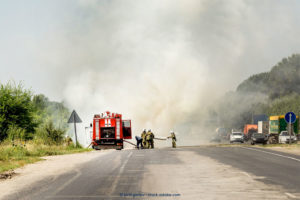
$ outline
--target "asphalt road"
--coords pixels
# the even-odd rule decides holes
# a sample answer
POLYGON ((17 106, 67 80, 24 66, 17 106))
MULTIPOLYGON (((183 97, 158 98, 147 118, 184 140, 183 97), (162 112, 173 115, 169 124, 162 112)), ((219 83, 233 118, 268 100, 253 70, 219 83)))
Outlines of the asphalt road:
POLYGON ((245 172, 253 174, 259 177, 264 177, 259 180, 269 184, 275 184, 284 187, 287 191, 299 193, 300 191, 300 156, 281 152, 274 151, 263 148, 250 147, 244 146, 246 147, 226 147, 220 148, 211 147, 203 148, 194 148, 190 149, 201 155, 208 156, 225 164, 227 164, 239 169, 245 172))
MULTIPOLYGON (((125 199, 123 198, 133 199, 132 195, 136 195, 134 199, 187 199, 182 196, 185 190, 194 194, 190 199, 196 199, 198 193, 198 189, 203 192, 204 185, 216 183, 210 181, 210 179, 215 179, 218 187, 222 187, 223 182, 229 178, 219 180, 221 167, 214 169, 211 165, 215 165, 213 160, 239 170, 246 174, 245 179, 251 176, 259 177, 256 180, 268 185, 275 185, 281 187, 287 194, 294 194, 300 193, 300 156, 276 152, 259 148, 247 147, 187 147, 174 149, 167 148, 163 149, 145 150, 132 150, 112 151, 100 157, 82 165, 71 171, 58 177, 51 177, 35 184, 23 191, 13 194, 5 199, 86 199, 125 199), (217 172, 212 175, 206 175, 206 169, 208 174, 212 169, 217 172), (196 164, 201 162, 202 168, 195 168, 196 164), (155 196, 154 195, 165 195, 169 197, 155 196), (152 195, 154 196, 139 196, 138 195, 152 195), (201 177, 205 178, 206 181, 201 180, 201 177), (159 188, 164 188, 160 192, 159 188)), ((243 194, 248 190, 242 188, 243 194)), ((215 199, 211 195, 208 199, 215 199)), ((206 200, 206 195, 201 197, 206 200)), ((283 199, 280 195, 277 199, 283 199)), ((213 188, 210 193, 214 194, 213 188)), ((292 195, 291 198, 296 198, 296 196, 292 195)))
POLYGON ((125 195, 141 193, 141 185, 145 171, 145 166, 156 162, 162 164, 180 163, 179 162, 174 155, 171 160, 167 149, 161 150, 156 149, 154 150, 131 150, 113 151, 91 162, 80 165, 77 169, 55 179, 51 178, 42 181, 25 190, 7 197, 7 199, 28 199, 32 200, 49 199, 123 199, 125 195))

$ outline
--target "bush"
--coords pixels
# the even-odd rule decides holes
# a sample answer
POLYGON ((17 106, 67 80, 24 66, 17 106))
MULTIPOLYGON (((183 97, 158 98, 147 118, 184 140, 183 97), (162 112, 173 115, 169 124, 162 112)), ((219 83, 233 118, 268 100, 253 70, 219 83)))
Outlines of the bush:
POLYGON ((20 142, 20 143, 25 141, 26 130, 22 128, 18 127, 15 125, 11 125, 8 130, 7 133, 8 136, 7 139, 14 144, 16 143, 14 142, 20 142))
POLYGON ((40 125, 40 126, 36 131, 36 139, 37 141, 41 141, 45 144, 52 145, 50 144, 55 144, 57 145, 62 143, 64 138, 64 136, 66 131, 64 129, 55 127, 53 122, 51 119, 47 119, 44 123, 40 125))

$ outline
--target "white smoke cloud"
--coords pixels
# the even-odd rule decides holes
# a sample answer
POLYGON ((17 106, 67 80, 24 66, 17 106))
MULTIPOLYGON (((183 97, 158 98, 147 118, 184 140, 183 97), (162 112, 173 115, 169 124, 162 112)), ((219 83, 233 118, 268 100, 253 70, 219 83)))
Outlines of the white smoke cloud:
MULTIPOLYGON (((0 47, 1 54, 12 52, 12 46, 20 52, 24 48, 18 48, 18 41, 26 41, 26 48, 31 50, 22 54, 22 62, 14 57, 20 54, 12 54, 13 59, 0 59, 0 63, 12 63, 25 65, 27 70, 19 76, 17 72, 21 70, 13 67, 4 71, 30 84, 53 99, 64 100, 71 109, 75 108, 85 123, 81 126, 87 126, 92 119, 93 115, 107 110, 120 113, 125 117, 133 120, 134 133, 139 134, 142 128, 152 128, 156 134, 164 136, 172 129, 177 129, 183 132, 184 128, 196 134, 201 131, 198 126, 204 111, 215 99, 231 89, 235 89, 238 83, 252 74, 268 70, 283 57, 300 51, 300 42, 298 38, 300 31, 298 24, 300 17, 298 12, 300 5, 297 1, 286 2, 278 0, 250 1, 222 0, 144 0, 117 1, 80 0, 76 1, 50 1, 57 6, 48 6, 53 18, 59 16, 54 24, 42 23, 44 18, 35 18, 30 20, 40 20, 38 24, 43 27, 49 26, 53 29, 46 32, 26 34, 27 38, 21 37, 14 42, 0 38, 9 49, 0 47)), ((43 12, 48 12, 44 7, 43 12)))
MULTIPOLYGON (((174 129, 175 125, 183 120, 201 104, 202 91, 210 91, 206 88, 207 78, 207 67, 205 61, 200 57, 195 57, 191 51, 191 41, 187 38, 189 33, 176 25, 171 31, 165 27, 160 15, 155 12, 159 5, 135 4, 136 8, 132 10, 129 5, 120 4, 102 20, 99 16, 94 16, 96 20, 88 30, 86 35, 81 35, 74 37, 72 43, 79 40, 84 42, 79 44, 81 54, 74 59, 89 63, 81 65, 75 64, 75 68, 80 69, 80 74, 69 79, 64 90, 65 101, 71 106, 88 115, 83 118, 91 120, 93 114, 109 110, 121 113, 126 117, 133 120, 134 133, 139 135, 142 128, 151 128, 157 135, 166 136, 170 129, 174 129), (115 23, 107 25, 106 19, 112 18, 115 13, 121 14, 117 18, 113 18, 115 23), (153 9, 153 13, 149 13, 148 9, 153 9), (124 11, 127 18, 123 19, 124 11), (88 53, 82 52, 87 49, 88 53), (74 98, 74 94, 79 94, 74 98)), ((96 9, 96 13, 103 11, 102 4, 98 7, 93 4, 84 3, 83 7, 90 6, 92 10, 96 9)), ((163 9, 167 9, 167 5, 162 5, 163 9)))
MULTIPOLYGON (((215 99, 226 91, 229 85, 237 84, 241 79, 237 76, 246 70, 250 71, 251 65, 243 60, 249 55, 255 57, 254 53, 260 46, 266 47, 270 41, 265 35, 269 30, 260 31, 258 27, 264 28, 257 14, 261 15, 260 11, 255 10, 259 4, 241 1, 114 1, 105 3, 101 1, 79 1, 80 9, 86 16, 78 19, 80 24, 74 29, 68 30, 65 46, 70 52, 62 58, 70 63, 69 70, 75 72, 67 80, 63 91, 65 100, 71 108, 75 108, 84 115, 85 121, 92 120, 92 115, 108 110, 121 113, 127 118, 132 119, 134 134, 139 134, 143 128, 151 128, 157 135, 166 136, 172 128, 178 129, 183 134, 197 135, 208 130, 203 130, 203 120, 199 122, 203 116, 203 112, 215 99), (249 39, 257 42, 253 44, 249 43, 249 39)), ((266 16, 271 19, 276 16, 266 16)), ((266 7, 271 4, 266 3, 266 7)), ((280 19, 285 21, 285 17, 280 19)))

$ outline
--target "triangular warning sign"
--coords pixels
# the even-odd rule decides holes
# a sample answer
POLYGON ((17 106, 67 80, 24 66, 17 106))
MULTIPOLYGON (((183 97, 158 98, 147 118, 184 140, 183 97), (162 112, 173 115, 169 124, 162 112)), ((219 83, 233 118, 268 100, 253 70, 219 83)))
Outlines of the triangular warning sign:
POLYGON ((74 109, 68 121, 68 123, 81 123, 82 121, 74 109))

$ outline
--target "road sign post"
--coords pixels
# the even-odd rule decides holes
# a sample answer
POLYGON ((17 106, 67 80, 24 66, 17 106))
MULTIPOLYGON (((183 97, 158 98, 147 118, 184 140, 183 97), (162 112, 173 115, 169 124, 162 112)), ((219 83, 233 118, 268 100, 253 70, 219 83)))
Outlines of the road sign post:
POLYGON ((69 117, 68 123, 74 123, 75 140, 76 143, 75 144, 76 148, 78 143, 77 136, 76 123, 81 123, 82 121, 74 109, 73 112, 71 114, 70 119, 69 117))
POLYGON ((292 112, 288 112, 287 114, 286 112, 285 119, 285 120, 288 124, 289 141, 289 144, 291 144, 291 140, 292 128, 292 124, 295 123, 296 119, 296 115, 292 112))

